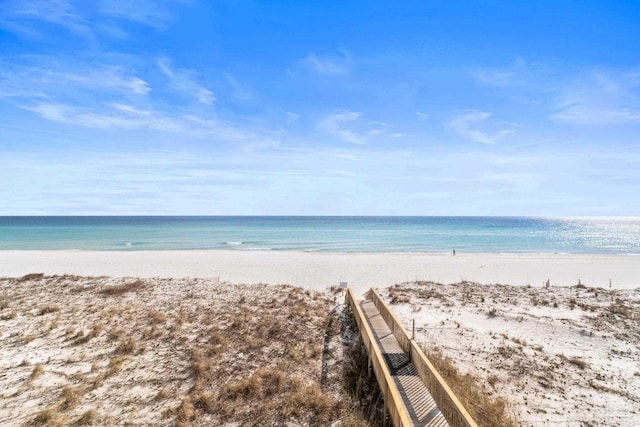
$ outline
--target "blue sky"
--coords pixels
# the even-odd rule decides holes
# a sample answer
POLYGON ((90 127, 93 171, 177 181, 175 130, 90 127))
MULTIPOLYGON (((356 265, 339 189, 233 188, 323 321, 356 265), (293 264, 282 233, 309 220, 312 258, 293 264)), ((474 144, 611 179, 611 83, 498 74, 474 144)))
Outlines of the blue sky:
POLYGON ((640 216, 640 3, 636 1, 349 1, 59 0, 0 0, 0 215, 146 214, 209 215, 471 215, 640 216))

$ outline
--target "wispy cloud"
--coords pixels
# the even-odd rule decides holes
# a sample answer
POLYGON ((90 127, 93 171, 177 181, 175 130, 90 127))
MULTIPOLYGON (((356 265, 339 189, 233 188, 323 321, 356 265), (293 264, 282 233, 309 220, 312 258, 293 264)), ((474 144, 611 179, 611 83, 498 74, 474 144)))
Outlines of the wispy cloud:
POLYGON ((223 114, 211 108, 214 98, 213 93, 197 83, 195 73, 189 70, 169 67, 168 61, 156 63, 168 83, 169 93, 164 90, 156 72, 146 69, 148 76, 135 74, 132 67, 55 62, 47 58, 35 57, 27 64, 19 66, 8 63, 0 63, 0 98, 4 98, 23 110, 30 112, 45 120, 66 125, 70 128, 83 128, 113 131, 149 131, 184 135, 190 138, 208 138, 216 141, 240 143, 242 147, 265 148, 277 146, 279 142, 279 133, 260 121, 238 123, 232 114, 223 114), (47 62, 49 67, 40 66, 41 61, 47 62))
POLYGON ((358 121, 363 114, 346 110, 331 114, 322 119, 319 124, 324 131, 344 141, 356 144, 364 144, 367 139, 346 127, 358 121))
POLYGON ((135 75, 132 74, 121 68, 113 67, 101 67, 89 71, 85 74, 69 73, 58 73, 54 75, 49 74, 48 79, 57 82, 64 81, 69 83, 87 88, 100 88, 119 91, 124 95, 146 95, 151 89, 148 82, 135 75))
POLYGON ((331 76, 346 75, 350 74, 351 62, 350 56, 347 51, 343 51, 340 56, 336 56, 324 55, 322 56, 311 53, 302 59, 301 58, 301 63, 308 68, 319 74, 331 76))
POLYGON ((115 17, 139 23, 153 28, 159 30, 163 30, 167 27, 171 20, 171 15, 165 6, 165 2, 154 0, 126 0, 122 1, 106 0, 101 0, 99 4, 99 11, 106 16, 115 17))
POLYGON ((429 119, 430 117, 431 116, 427 113, 420 112, 416 112, 416 116, 417 116, 419 121, 425 121, 429 119))
POLYGON ((75 35, 86 36, 91 35, 90 22, 77 11, 70 0, 11 0, 3 2, 0 6, 1 13, 0 25, 11 31, 14 31, 28 35, 40 35, 40 32, 34 23, 38 21, 43 22, 65 28, 75 35))
POLYGON ((147 130, 173 133, 195 137, 208 137, 222 141, 255 144, 268 142, 269 146, 277 145, 277 134, 266 130, 252 130, 240 127, 228 122, 192 115, 178 115, 151 109, 142 109, 132 105, 117 103, 105 104, 93 109, 58 103, 48 103, 43 102, 30 105, 21 106, 24 109, 35 113, 43 118, 54 122, 95 129, 110 130, 147 130))
POLYGON ((31 105, 23 105, 23 109, 33 112, 48 120, 55 122, 98 129, 146 129, 177 132, 184 130, 174 119, 151 112, 138 109, 136 107, 119 104, 106 105, 102 110, 90 110, 71 105, 56 103, 42 103, 31 105))
POLYGON ((208 105, 212 104, 216 99, 212 91, 201 85, 196 82, 196 74, 193 70, 177 69, 172 69, 170 62, 166 57, 157 61, 157 64, 160 69, 170 80, 170 87, 176 92, 182 95, 192 96, 200 102, 200 103, 208 105))
POLYGON ((74 35, 94 42, 100 36, 106 36, 112 38, 126 38, 128 34, 119 23, 124 21, 135 22, 157 30, 163 30, 167 28, 172 18, 167 5, 176 1, 168 0, 102 0, 97 4, 81 0, 5 0, 0 3, 0 27, 16 34, 30 38, 43 39, 51 28, 46 28, 46 24, 65 29, 74 35))
POLYGON ((47 62, 47 58, 37 58, 34 62, 27 65, 17 66, 10 63, 0 63, 0 97, 47 98, 61 98, 68 99, 76 96, 86 99, 88 91, 92 92, 97 91, 113 96, 136 96, 145 95, 151 90, 149 84, 141 78, 121 67, 109 66, 96 66, 88 67, 71 63, 67 64, 48 62, 48 67, 42 66, 41 62, 47 62))
POLYGON ((614 72, 594 71, 584 74, 576 79, 564 89, 557 99, 555 107, 556 112, 551 115, 552 120, 563 123, 601 125, 612 125, 630 123, 640 123, 640 71, 614 72))
POLYGON ((509 86, 521 84, 523 83, 523 75, 529 66, 523 58, 517 57, 512 63, 505 67, 487 68, 489 67, 475 68, 471 71, 472 76, 479 82, 486 85, 497 86, 509 86))
POLYGON ((297 121, 299 119, 300 115, 295 113, 290 112, 286 112, 287 119, 285 123, 290 124, 297 121))
POLYGON ((494 145, 502 137, 514 133, 513 124, 509 124, 492 121, 490 121, 492 114, 487 112, 474 111, 457 116, 448 123, 451 128, 464 138, 477 142, 489 145, 494 145))
POLYGON ((389 125, 385 123, 365 120, 362 120, 363 113, 346 110, 341 110, 330 114, 321 119, 318 124, 320 129, 333 136, 344 141, 355 144, 364 144, 371 138, 385 134, 389 125))

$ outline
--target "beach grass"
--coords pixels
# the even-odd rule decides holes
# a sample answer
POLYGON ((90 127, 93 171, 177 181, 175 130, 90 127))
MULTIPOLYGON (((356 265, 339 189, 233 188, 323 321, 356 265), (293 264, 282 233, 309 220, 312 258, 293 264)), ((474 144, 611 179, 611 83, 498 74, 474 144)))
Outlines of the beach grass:
POLYGON ((356 400, 346 391, 345 378, 347 344, 353 340, 343 338, 345 317, 338 313, 332 296, 289 286, 247 285, 228 285, 202 279, 125 279, 30 275, 19 279, 0 279, 3 311, 16 310, 17 315, 2 321, 2 327, 14 332, 3 343, 6 355, 0 363, 7 375, 0 379, 5 407, 0 410, 1 417, 26 425, 104 425, 138 423, 161 425, 244 423, 248 420, 257 425, 326 425, 341 420, 357 426, 372 426, 356 400))

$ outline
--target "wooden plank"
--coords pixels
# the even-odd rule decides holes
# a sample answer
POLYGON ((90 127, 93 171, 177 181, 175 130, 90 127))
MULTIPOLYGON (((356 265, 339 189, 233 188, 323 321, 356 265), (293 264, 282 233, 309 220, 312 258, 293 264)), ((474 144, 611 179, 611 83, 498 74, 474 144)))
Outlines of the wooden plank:
POLYGON ((410 336, 400 321, 375 289, 371 289, 367 294, 367 298, 372 301, 388 325, 394 336, 402 348, 408 355, 422 380, 437 403, 438 407, 452 427, 477 427, 476 423, 445 381, 415 342, 410 336))
POLYGON ((409 357, 403 350, 389 328, 386 322, 371 300, 364 300, 359 304, 370 326, 375 339, 391 375, 392 379, 395 383, 411 420, 412 425, 422 427, 448 426, 446 420, 425 385, 421 380, 409 357))
POLYGON ((399 427, 408 427, 413 425, 410 418, 399 391, 391 376, 389 369, 378 347, 374 336, 364 314, 353 293, 352 288, 347 289, 347 301, 353 312, 360 331, 360 334, 366 347, 377 379, 384 397, 385 403, 394 426, 399 427))

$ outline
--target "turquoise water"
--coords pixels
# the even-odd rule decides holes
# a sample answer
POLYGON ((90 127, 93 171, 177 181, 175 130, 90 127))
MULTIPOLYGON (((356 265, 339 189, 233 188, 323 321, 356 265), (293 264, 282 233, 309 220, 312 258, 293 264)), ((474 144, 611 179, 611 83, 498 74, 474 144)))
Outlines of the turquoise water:
POLYGON ((447 252, 520 253, 640 254, 640 218, 554 219, 548 218, 496 217, 0 217, 0 250, 46 250, 65 249, 88 250, 177 250, 200 249, 327 251, 325 252, 416 252, 439 253, 447 252))

